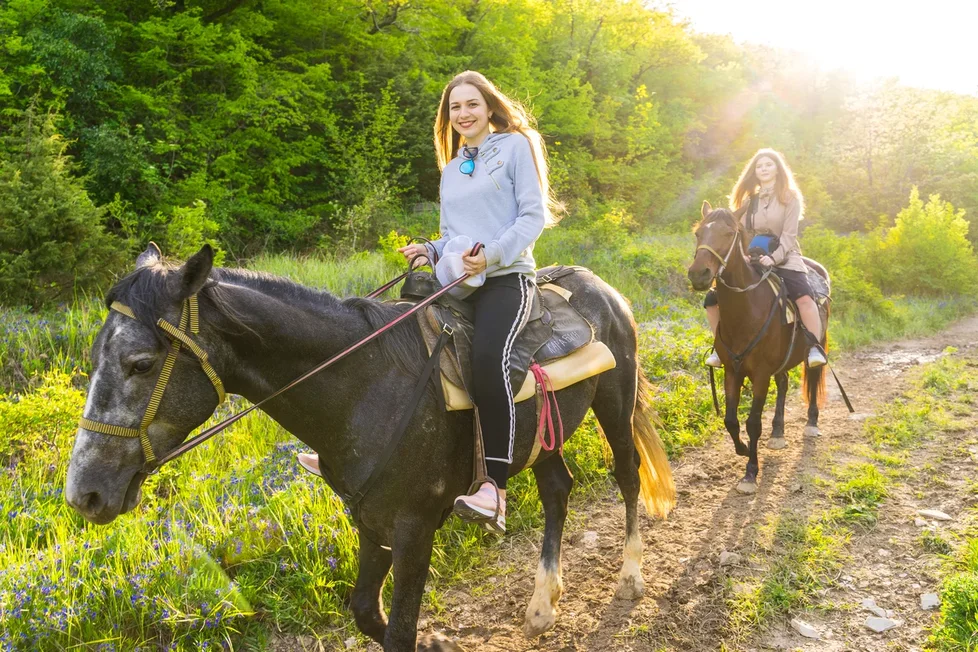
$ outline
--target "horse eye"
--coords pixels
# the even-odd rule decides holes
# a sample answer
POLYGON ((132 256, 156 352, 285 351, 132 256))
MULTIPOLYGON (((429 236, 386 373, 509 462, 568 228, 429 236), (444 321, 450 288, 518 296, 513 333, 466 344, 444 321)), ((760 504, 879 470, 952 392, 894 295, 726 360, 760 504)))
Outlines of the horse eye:
POLYGON ((141 359, 132 364, 132 369, 133 373, 137 373, 141 374, 149 371, 153 368, 154 364, 154 359, 141 359))

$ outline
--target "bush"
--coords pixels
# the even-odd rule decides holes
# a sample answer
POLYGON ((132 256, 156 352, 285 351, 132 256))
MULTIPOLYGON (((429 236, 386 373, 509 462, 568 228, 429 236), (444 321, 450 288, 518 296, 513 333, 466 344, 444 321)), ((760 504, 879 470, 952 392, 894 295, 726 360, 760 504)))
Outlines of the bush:
POLYGON ((121 262, 122 247, 118 240, 103 231, 105 211, 92 202, 79 179, 72 176, 73 164, 64 153, 65 143, 56 132, 54 116, 40 117, 31 110, 25 113, 23 122, 17 132, 0 138, 0 302, 11 304, 29 304, 33 306, 72 296, 73 292, 107 281, 121 262))
POLYGON ((968 223, 964 218, 964 211, 956 211, 950 203, 941 201, 939 195, 932 195, 925 206, 915 186, 910 194, 909 205, 897 215, 895 226, 886 234, 879 263, 883 272, 882 289, 910 294, 937 295, 966 293, 975 289, 978 264, 972 246, 968 240, 968 223))

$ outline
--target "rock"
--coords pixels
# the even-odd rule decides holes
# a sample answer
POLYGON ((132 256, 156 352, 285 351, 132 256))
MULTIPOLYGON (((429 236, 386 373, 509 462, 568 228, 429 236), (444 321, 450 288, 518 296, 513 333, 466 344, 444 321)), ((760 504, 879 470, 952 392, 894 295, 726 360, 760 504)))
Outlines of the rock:
POLYGON ((789 487, 789 491, 793 493, 797 493, 802 491, 802 487, 801 483, 794 483, 789 487))
POLYGON ((868 617, 864 624, 875 632, 880 633, 899 626, 902 622, 890 618, 876 617, 868 617))
POLYGON ((598 541, 598 533, 595 531, 586 531, 581 537, 580 542, 583 547, 588 548, 596 548, 598 541))
POLYGON ((923 517, 935 520, 942 521, 950 521, 954 519, 947 514, 943 512, 938 510, 927 509, 925 510, 920 510, 916 513, 923 517))
POLYGON ((854 421, 863 421, 876 415, 873 413, 851 413, 848 418, 854 421))
POLYGON ((940 601, 939 596, 935 593, 925 593, 920 596, 920 601, 921 609, 925 610, 929 610, 940 605, 940 601))
POLYGON ((710 476, 706 472, 699 468, 696 468, 692 473, 692 477, 702 480, 708 480, 710 476))
POLYGON ((791 620, 791 627, 804 637, 814 639, 819 639, 819 633, 813 626, 797 618, 791 620))
POLYGON ((740 554, 733 552, 723 551, 720 553, 719 560, 720 566, 727 566, 739 564, 742 558, 740 554))
POLYGON ((887 615, 886 611, 877 605, 874 598, 870 597, 862 600, 860 605, 869 610, 877 616, 884 619, 887 615))
POLYGON ((883 549, 879 549, 877 552, 878 556, 882 557, 886 557, 890 556, 891 553, 887 550, 883 549))
POLYGON ((914 521, 914 525, 917 527, 924 527, 928 525, 928 522, 924 519, 918 516, 919 517, 915 517, 914 521))
POLYGON ((345 649, 351 649, 356 646, 357 642, 356 637, 350 637, 344 641, 345 649))

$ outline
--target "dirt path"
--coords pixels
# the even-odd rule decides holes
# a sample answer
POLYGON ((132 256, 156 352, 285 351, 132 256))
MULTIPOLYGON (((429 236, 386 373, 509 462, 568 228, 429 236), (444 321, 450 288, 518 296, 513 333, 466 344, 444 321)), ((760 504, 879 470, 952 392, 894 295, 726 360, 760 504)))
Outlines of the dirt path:
MULTIPOLYGON (((573 651, 764 649, 919 649, 934 612, 922 612, 916 604, 919 594, 936 588, 933 564, 918 562, 920 528, 913 524, 913 514, 922 507, 934 507, 955 515, 963 509, 964 484, 974 473, 978 448, 948 453, 933 443, 924 449, 924 462, 945 461, 949 465, 938 481, 933 474, 915 474, 882 505, 878 526, 853 538, 842 573, 821 601, 830 607, 809 619, 823 632, 823 641, 808 643, 779 619, 757 635, 737 639, 732 632, 727 599, 737 576, 759 571, 749 565, 766 527, 786 514, 804 516, 812 512, 820 496, 819 479, 835 464, 844 464, 852 443, 860 437, 863 418, 904 390, 903 370, 934 358, 949 345, 973 353, 978 334, 978 318, 967 319, 936 336, 864 349, 837 361, 836 367, 860 414, 851 419, 833 386, 819 423, 823 434, 818 440, 802 436, 805 413, 798 395, 790 397, 786 413, 786 450, 763 450, 758 494, 744 497, 733 489, 743 472, 744 458, 736 457, 726 435, 676 461, 674 470, 680 503, 667 521, 643 520, 645 599, 633 602, 614 599, 622 555, 625 510, 614 494, 571 512, 565 534, 563 560, 564 593, 555 629, 531 641, 521 634, 524 610, 531 595, 541 534, 520 540, 506 539, 502 561, 483 585, 448 592, 440 614, 423 613, 421 631, 436 629, 452 636, 470 652, 542 650, 573 651), (858 607, 860 599, 871 596, 906 623, 882 636, 868 631, 862 624, 868 613, 858 607), (745 561, 723 568, 719 564, 720 551, 738 552, 745 561)), ((764 415, 764 438, 769 433, 771 413, 764 415)))

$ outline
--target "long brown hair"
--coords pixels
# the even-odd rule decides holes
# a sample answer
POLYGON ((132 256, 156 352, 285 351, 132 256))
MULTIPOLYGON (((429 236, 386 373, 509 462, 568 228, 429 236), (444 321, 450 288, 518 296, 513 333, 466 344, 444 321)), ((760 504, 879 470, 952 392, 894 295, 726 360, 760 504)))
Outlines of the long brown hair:
POLYGON ((793 175, 782 154, 773 149, 763 148, 758 150, 752 158, 743 169, 737 182, 729 198, 731 210, 735 211, 745 205, 753 194, 758 191, 760 183, 756 175, 755 167, 758 160, 763 157, 767 157, 774 161, 777 169, 777 176, 775 182, 775 195, 781 203, 787 205, 793 198, 797 198, 803 207, 803 197, 797 186, 793 175))
POLYGON ((453 89, 463 84, 470 84, 479 91, 486 103, 492 132, 501 133, 519 133, 529 141, 542 193, 544 197, 548 227, 560 220, 557 215, 563 210, 550 189, 546 148, 543 139, 535 127, 536 123, 532 115, 518 102, 509 98, 498 90, 484 75, 475 71, 465 71, 455 76, 444 88, 437 112, 434 129, 434 141, 437 163, 441 171, 457 155, 461 142, 461 135, 451 126, 449 97, 453 89))

